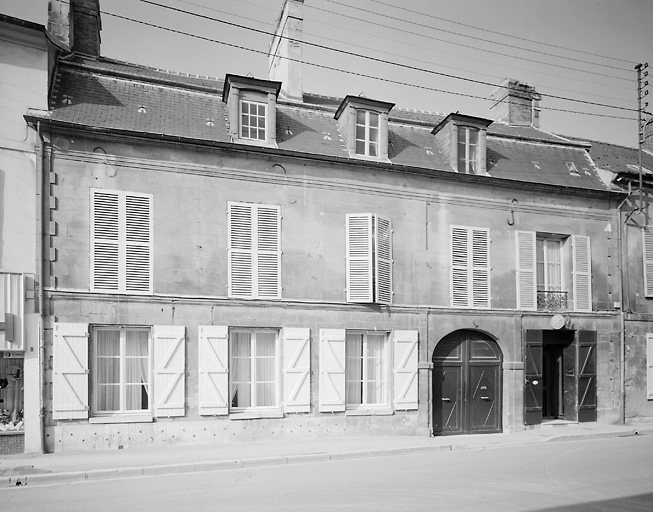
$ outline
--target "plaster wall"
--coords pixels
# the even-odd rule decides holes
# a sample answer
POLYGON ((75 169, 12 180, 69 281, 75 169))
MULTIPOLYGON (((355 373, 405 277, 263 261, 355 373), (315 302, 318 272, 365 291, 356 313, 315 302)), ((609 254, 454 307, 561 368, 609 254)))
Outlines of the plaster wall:
POLYGON ((646 338, 647 333, 653 332, 653 317, 644 315, 628 315, 625 324, 626 329, 625 348, 625 390, 626 400, 624 414, 627 422, 633 423, 648 422, 653 422, 653 400, 647 398, 647 369, 646 338))

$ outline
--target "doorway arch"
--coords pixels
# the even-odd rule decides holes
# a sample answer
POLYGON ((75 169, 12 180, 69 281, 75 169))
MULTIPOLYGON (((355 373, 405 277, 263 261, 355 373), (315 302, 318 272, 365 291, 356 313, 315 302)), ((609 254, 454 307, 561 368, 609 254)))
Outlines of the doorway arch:
POLYGON ((432 391, 433 429, 434 435, 445 435, 494 433, 502 431, 502 354, 498 344, 488 335, 472 330, 461 330, 447 335, 437 345, 433 354, 433 387, 432 391))

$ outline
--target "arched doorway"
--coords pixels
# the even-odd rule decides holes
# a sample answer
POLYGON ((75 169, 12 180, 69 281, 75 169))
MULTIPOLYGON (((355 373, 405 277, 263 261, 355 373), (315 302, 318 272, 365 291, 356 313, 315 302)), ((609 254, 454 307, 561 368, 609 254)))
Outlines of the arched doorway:
POLYGON ((478 332, 465 330, 452 333, 441 340, 436 347, 433 356, 433 430, 435 435, 473 434, 501 432, 502 400, 502 353, 497 343, 488 336, 478 332))

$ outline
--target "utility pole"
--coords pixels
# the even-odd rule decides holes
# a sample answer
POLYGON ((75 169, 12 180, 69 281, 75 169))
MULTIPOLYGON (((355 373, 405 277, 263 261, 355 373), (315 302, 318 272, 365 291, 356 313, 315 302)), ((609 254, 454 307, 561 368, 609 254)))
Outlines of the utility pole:
POLYGON ((642 103, 642 101, 649 92, 647 88, 649 84, 648 80, 641 81, 648 76, 648 63, 635 65, 637 76, 638 115, 638 129, 639 135, 638 139, 639 167, 639 210, 643 212, 643 182, 642 159, 642 150, 645 139, 645 122, 644 115, 649 113, 645 111, 649 104, 646 102, 642 103))

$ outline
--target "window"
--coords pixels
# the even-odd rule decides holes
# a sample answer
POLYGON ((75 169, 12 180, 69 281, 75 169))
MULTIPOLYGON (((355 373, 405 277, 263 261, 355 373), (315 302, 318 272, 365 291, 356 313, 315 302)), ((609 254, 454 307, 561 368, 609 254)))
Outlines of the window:
POLYGON ((562 240, 558 239, 536 237, 536 279, 538 308, 543 309, 567 309, 567 293, 562 290, 562 240))
POLYGON ((279 206, 229 202, 228 208, 228 261, 229 297, 257 299, 277 299, 281 297, 281 283, 280 210, 279 206))
POLYGON ((475 128, 470 127, 458 126, 458 172, 463 172, 469 174, 477 174, 479 171, 479 130, 475 128))
POLYGON ((373 332, 363 333, 348 332, 346 336, 346 405, 349 409, 364 406, 378 406, 387 404, 387 381, 386 334, 373 332))
POLYGON ((653 227, 648 226, 643 231, 643 241, 642 239, 643 249, 644 276, 645 294, 646 297, 653 297, 653 227))
POLYGON ((346 219, 346 273, 347 301, 351 302, 391 304, 392 300, 392 233, 390 221, 375 214, 347 214, 346 219))
POLYGON ((355 149, 356 154, 365 156, 378 157, 379 151, 380 115, 377 113, 365 110, 356 110, 355 149))
POLYGON ((474 308, 490 308, 490 245, 489 230, 482 228, 476 228, 457 226, 452 226, 450 234, 451 246, 451 303, 453 307, 474 308))
POLYGON ((92 371, 94 390, 94 412, 98 414, 125 413, 135 413, 150 410, 151 403, 150 396, 150 335, 148 329, 114 328, 97 328, 94 332, 94 366, 92 371))
POLYGON ((267 108, 266 104, 251 101, 241 100, 240 105, 240 137, 244 139, 250 139, 264 141, 266 140, 266 112, 267 108))
POLYGON ((152 208, 153 196, 149 194, 91 189, 91 291, 98 292, 152 294, 152 208))
POLYGON ((232 409, 274 408, 279 406, 279 376, 277 350, 277 332, 269 330, 231 330, 230 362, 230 403, 232 409))

